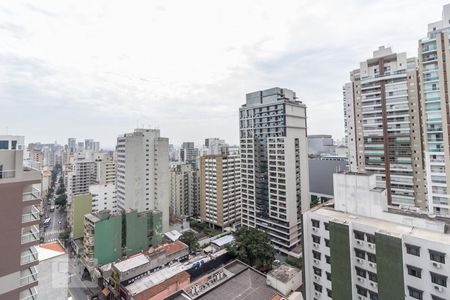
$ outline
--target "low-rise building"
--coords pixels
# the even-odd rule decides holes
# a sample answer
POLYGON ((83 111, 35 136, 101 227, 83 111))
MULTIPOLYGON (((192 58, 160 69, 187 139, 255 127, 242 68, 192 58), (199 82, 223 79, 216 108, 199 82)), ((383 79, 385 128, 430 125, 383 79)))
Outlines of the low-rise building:
POLYGON ((287 296, 299 289, 302 285, 303 281, 302 280, 302 273, 300 269, 290 266, 286 264, 281 264, 280 266, 274 269, 267 274, 267 284, 272 287, 276 289, 280 292, 285 296, 287 296))

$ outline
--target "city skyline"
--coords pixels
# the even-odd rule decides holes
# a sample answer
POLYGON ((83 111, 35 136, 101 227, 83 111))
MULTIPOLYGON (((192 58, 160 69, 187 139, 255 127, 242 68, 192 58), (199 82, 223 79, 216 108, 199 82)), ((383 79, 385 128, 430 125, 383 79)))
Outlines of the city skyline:
POLYGON ((71 2, 52 4, 50 0, 37 7, 30 2, 10 1, 0 6, 0 38, 5 41, 0 49, 0 76, 7 79, 0 82, 0 102, 4 116, 0 133, 25 135, 28 142, 40 141, 65 143, 69 137, 98 139, 105 148, 113 148, 118 135, 138 127, 155 127, 174 144, 190 141, 200 143, 204 138, 218 135, 231 144, 238 144, 238 108, 248 91, 265 89, 275 86, 293 89, 308 108, 308 134, 332 134, 337 140, 344 136, 342 98, 342 83, 348 79, 348 72, 380 45, 391 46, 395 52, 407 52, 408 56, 417 56, 417 39, 424 36, 427 23, 440 19, 440 10, 445 1, 429 3, 414 1, 380 2, 368 4, 349 1, 343 4, 324 1, 287 2, 283 5, 262 2, 256 7, 250 2, 227 2, 226 6, 202 2, 196 4, 155 2, 150 5, 142 2, 132 6, 123 3, 97 2, 86 10, 77 9, 71 2), (53 126, 56 122, 65 126, 53 126))

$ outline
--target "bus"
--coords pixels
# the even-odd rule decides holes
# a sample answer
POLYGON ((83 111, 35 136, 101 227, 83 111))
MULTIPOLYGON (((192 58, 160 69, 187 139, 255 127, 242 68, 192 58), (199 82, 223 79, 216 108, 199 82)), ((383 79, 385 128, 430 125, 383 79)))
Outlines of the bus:
POLYGON ((51 218, 46 218, 44 222, 44 227, 48 227, 50 224, 51 218))

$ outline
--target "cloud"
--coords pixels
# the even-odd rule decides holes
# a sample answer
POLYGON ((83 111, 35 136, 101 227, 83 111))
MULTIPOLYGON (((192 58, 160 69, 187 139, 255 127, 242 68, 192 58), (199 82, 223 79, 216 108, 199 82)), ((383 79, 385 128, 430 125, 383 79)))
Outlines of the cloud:
POLYGON ((211 1, 207 0, 187 1, 74 1, 43 0, 38 2, 9 0, 0 3, 0 106, 4 116, 2 120, 12 132, 25 135, 28 141, 65 141, 67 137, 93 138, 113 147, 117 135, 131 130, 139 123, 160 127, 163 135, 178 144, 187 139, 199 142, 210 136, 219 136, 233 143, 238 143, 238 109, 245 101, 245 93, 276 86, 293 89, 308 108, 308 132, 313 133, 331 133, 337 138, 343 137, 342 86, 348 79, 349 72, 371 55, 371 51, 384 44, 393 46, 395 51, 407 51, 409 55, 416 55, 417 40, 426 34, 426 24, 440 18, 443 1, 424 2, 418 0, 380 1, 332 0, 314 1, 276 1, 251 0, 211 1))

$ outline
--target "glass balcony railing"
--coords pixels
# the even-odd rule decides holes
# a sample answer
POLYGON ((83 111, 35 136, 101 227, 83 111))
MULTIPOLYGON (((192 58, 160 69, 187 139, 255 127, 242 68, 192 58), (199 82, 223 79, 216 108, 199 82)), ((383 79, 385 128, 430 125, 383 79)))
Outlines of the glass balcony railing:
POLYGON ((15 170, 3 170, 1 171, 0 172, 0 179, 4 179, 13 178, 15 177, 15 170))
POLYGON ((22 230, 21 243, 24 244, 37 241, 39 238, 39 230, 35 224, 27 229, 24 229, 22 230))
POLYGON ((20 293, 19 300, 37 300, 38 298, 38 292, 36 287, 32 287, 32 288, 25 290, 20 293))
POLYGON ((40 199, 41 195, 41 191, 33 187, 31 192, 24 193, 23 196, 23 201, 27 201, 40 199))
POLYGON ((34 204, 31 208, 31 211, 27 213, 23 213, 22 216, 22 223, 26 223, 35 221, 39 220, 40 216, 39 215, 39 211, 34 204))
POLYGON ((34 246, 31 247, 25 251, 24 250, 21 254, 21 261, 20 259, 21 265, 23 265, 31 263, 32 263, 38 260, 38 255, 37 251, 34 246))
POLYGON ((40 171, 40 163, 37 162, 32 160, 24 160, 23 163, 23 168, 25 171, 29 171, 33 170, 36 171, 40 171))
POLYGON ((20 278, 20 286, 25 286, 34 283, 38 281, 38 273, 36 267, 33 266, 33 267, 21 271, 20 278))

